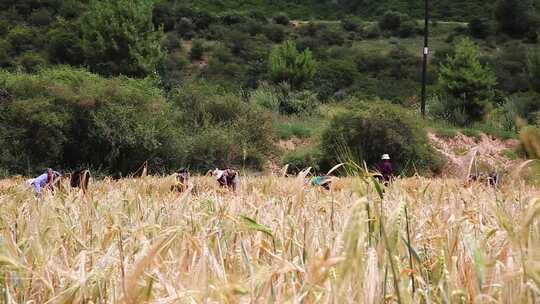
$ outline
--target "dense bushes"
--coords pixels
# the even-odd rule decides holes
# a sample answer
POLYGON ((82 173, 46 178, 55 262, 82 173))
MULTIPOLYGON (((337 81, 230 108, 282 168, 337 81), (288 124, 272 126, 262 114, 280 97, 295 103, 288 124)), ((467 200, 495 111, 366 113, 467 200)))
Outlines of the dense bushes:
POLYGON ((278 24, 285 25, 285 26, 289 25, 290 21, 287 15, 282 13, 273 17, 274 22, 278 24))
POLYGON ((202 86, 195 89, 185 86, 173 95, 173 104, 167 103, 161 92, 150 79, 135 80, 122 77, 106 79, 84 71, 67 68, 44 70, 35 75, 0 73, 0 80, 14 99, 0 103, 0 131, 4 141, 0 161, 0 167, 16 172, 30 172, 50 166, 73 168, 84 164, 107 171, 130 173, 146 160, 152 160, 168 168, 189 165, 193 168, 208 169, 213 166, 238 165, 261 166, 263 158, 272 148, 272 138, 273 130, 270 118, 259 108, 246 103, 234 95, 219 95, 217 91, 208 90, 201 92, 202 86))
POLYGON ((379 18, 378 25, 381 30, 386 31, 394 35, 404 38, 409 37, 416 34, 416 30, 417 26, 416 22, 408 16, 398 12, 388 11, 383 15, 379 18))
POLYGON ((183 147, 187 156, 185 163, 196 169, 209 169, 213 166, 224 166, 247 165, 253 167, 260 168, 263 164, 264 157, 273 150, 272 140, 273 136, 273 129, 271 116, 259 106, 245 102, 238 96, 223 92, 220 88, 200 83, 186 83, 175 91, 171 99, 176 108, 181 109, 178 118, 184 129, 188 139, 183 147))
POLYGON ((495 17, 498 23, 498 29, 502 32, 515 37, 522 37, 528 33, 532 26, 536 26, 531 22, 533 21, 532 14, 534 11, 532 0, 499 0, 496 5, 495 10, 495 17))
POLYGON ((339 90, 343 90, 352 85, 358 76, 358 72, 355 66, 346 60, 339 60, 335 59, 333 60, 329 60, 319 64, 317 71, 314 78, 314 86, 321 99, 326 100, 334 96, 339 90))
MULTIPOLYGON (((0 66, 11 72, 36 73, 35 78, 23 74, 17 80, 30 91, 44 91, 43 96, 16 96, 15 101, 19 108, 3 107, 1 115, 21 115, 39 121, 52 120, 50 128, 43 127, 44 136, 62 144, 44 163, 55 161, 71 166, 79 163, 66 157, 66 143, 87 140, 82 146, 89 146, 89 140, 84 136, 74 137, 74 121, 81 121, 94 128, 92 141, 112 151, 111 146, 121 146, 135 157, 127 163, 123 163, 125 152, 111 153, 91 150, 96 159, 85 153, 82 158, 92 166, 103 163, 106 169, 124 171, 147 155, 160 160, 165 166, 188 165, 201 170, 216 165, 240 165, 260 166, 271 149, 271 121, 268 117, 295 115, 301 119, 319 110, 321 103, 342 103, 349 98, 381 99, 416 109, 419 102, 421 59, 415 52, 413 39, 400 39, 421 33, 416 20, 422 16, 422 3, 383 0, 360 4, 353 1, 273 1, 273 7, 259 1, 235 2, 227 1, 116 0, 112 1, 50 0, 45 1, 25 0, 0 2, 0 66), (150 91, 158 90, 159 105, 166 109, 161 116, 166 140, 159 136, 159 147, 144 147, 135 154, 133 146, 143 144, 139 139, 122 140, 105 129, 120 130, 153 127, 138 121, 139 111, 150 112, 145 102, 133 107, 126 100, 128 92, 136 92, 134 100, 153 98, 154 93, 147 94, 131 88, 140 85, 150 91), (62 69, 39 71, 58 64, 78 66, 112 78, 108 80, 79 70, 62 69), (81 100, 100 100, 106 98, 116 101, 96 108, 76 105, 81 100), (21 104, 21 100, 31 100, 51 112, 50 116, 29 111, 31 102, 21 104), (87 88, 80 88, 80 84, 59 85, 60 75, 80 80, 87 88), (113 116, 136 120, 124 126, 112 120, 113 116), (336 17, 337 22, 319 19, 320 15, 336 17), (120 74, 139 79, 113 78, 120 74), (109 143, 97 142, 108 136, 109 143), (290 17, 275 12, 286 11, 290 17), (197 125, 190 120, 201 119, 197 125)), ((531 91, 540 91, 540 53, 532 52, 538 26, 536 8, 531 8, 529 0, 514 6, 510 0, 498 1, 497 19, 492 14, 493 4, 484 4, 480 12, 478 1, 456 1, 442 0, 433 4, 434 19, 469 20, 468 28, 463 24, 440 22, 431 32, 436 42, 434 57, 429 66, 428 91, 433 96, 427 110, 434 117, 446 120, 451 124, 483 126, 516 133, 517 116, 532 124, 538 123, 537 94, 531 91), (471 35, 481 48, 461 43, 454 49, 460 38, 471 35)), ((24 155, 30 146, 17 144, 0 154, 1 162, 11 164, 18 172, 39 162, 31 154, 28 162, 4 161, 14 155, 24 155)), ((23 120, 10 126, 0 122, 0 139, 25 138, 16 131, 33 127, 23 120)), ((303 128, 280 130, 313 138, 318 134, 301 135, 303 128)), ((133 131, 125 136, 134 138, 155 136, 133 131)), ((291 153, 298 163, 302 153, 291 153)), ((17 75, 4 73, 6 78, 13 79, 17 75)))
POLYGON ((398 106, 380 103, 356 105, 357 110, 351 110, 338 114, 332 119, 328 128, 323 134, 321 148, 323 157, 327 166, 343 161, 353 160, 359 164, 364 161, 370 166, 374 166, 380 159, 381 155, 385 153, 390 154, 398 171, 406 171, 410 173, 415 169, 436 171, 440 169, 441 163, 439 157, 431 147, 425 131, 414 116, 398 106))
POLYGON ((487 19, 474 18, 469 22, 468 27, 470 33, 472 37, 480 39, 484 39, 490 35, 492 31, 491 26, 491 25, 487 19))
POLYGON ((288 165, 288 171, 294 174, 296 174, 301 171, 310 167, 316 172, 319 172, 320 169, 319 164, 321 156, 320 151, 316 148, 312 147, 303 148, 297 149, 293 151, 287 152, 284 156, 282 160, 282 166, 288 165))
POLYGON ((158 91, 148 80, 133 80, 122 78, 106 80, 84 71, 61 68, 53 70, 45 70, 36 75, 1 73, 0 82, 5 83, 7 90, 15 99, 11 102, 1 105, 0 112, 8 134, 7 157, 0 160, 3 167, 19 172, 29 169, 34 170, 53 165, 73 167, 83 164, 87 164, 115 171, 128 171, 146 159, 159 156, 165 158, 161 150, 175 134, 167 116, 170 110, 158 91))
MULTIPOLYGON (((352 60, 358 71, 353 88, 365 96, 379 97, 397 103, 403 103, 405 99, 412 98, 418 93, 419 81, 419 71, 420 63, 419 58, 402 47, 397 46, 391 48, 388 53, 358 51, 354 56, 352 60)), ((430 79, 428 79, 430 85, 434 82, 430 79)))

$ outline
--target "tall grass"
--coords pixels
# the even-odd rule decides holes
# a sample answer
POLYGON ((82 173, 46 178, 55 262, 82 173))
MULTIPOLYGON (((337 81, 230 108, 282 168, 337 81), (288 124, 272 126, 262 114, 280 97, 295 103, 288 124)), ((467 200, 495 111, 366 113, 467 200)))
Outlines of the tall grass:
POLYGON ((86 195, 72 191, 48 193, 38 200, 24 187, 22 179, 0 180, 0 298, 2 303, 198 303, 202 302, 225 303, 380 303, 384 301, 406 303, 536 303, 540 298, 540 203, 537 189, 515 179, 497 189, 475 184, 465 189, 458 180, 414 178, 399 179, 386 188, 361 177, 336 180, 330 192, 304 186, 303 178, 245 177, 237 194, 217 188, 213 180, 205 177, 194 178, 195 187, 188 193, 178 194, 168 191, 175 178, 146 177, 115 182, 106 180, 92 184, 86 195))

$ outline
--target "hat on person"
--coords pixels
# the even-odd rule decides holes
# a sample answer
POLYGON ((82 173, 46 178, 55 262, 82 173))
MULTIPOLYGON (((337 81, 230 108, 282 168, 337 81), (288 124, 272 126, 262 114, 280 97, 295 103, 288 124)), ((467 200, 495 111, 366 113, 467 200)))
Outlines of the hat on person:
POLYGON ((383 154, 381 159, 384 160, 390 160, 390 158, 389 154, 383 154))
POLYGON ((216 168, 212 173, 216 179, 220 179, 223 175, 225 171, 224 170, 220 170, 216 168))

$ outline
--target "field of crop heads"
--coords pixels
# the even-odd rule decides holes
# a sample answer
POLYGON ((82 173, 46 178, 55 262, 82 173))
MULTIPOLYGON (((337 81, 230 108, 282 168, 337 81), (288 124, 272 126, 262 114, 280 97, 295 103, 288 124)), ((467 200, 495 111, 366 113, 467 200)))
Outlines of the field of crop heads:
POLYGON ((23 179, 0 180, 0 303, 388 303, 538 303, 540 297, 540 203, 537 189, 516 179, 508 181, 498 189, 479 184, 466 187, 459 180, 415 178, 398 180, 387 188, 378 188, 372 181, 357 177, 338 180, 330 191, 304 186, 304 178, 266 177, 244 177, 240 188, 235 194, 220 188, 208 177, 193 178, 194 187, 184 194, 170 192, 174 177, 148 177, 116 181, 106 180, 91 183, 87 196, 74 190, 63 190, 37 198, 25 187, 23 179))

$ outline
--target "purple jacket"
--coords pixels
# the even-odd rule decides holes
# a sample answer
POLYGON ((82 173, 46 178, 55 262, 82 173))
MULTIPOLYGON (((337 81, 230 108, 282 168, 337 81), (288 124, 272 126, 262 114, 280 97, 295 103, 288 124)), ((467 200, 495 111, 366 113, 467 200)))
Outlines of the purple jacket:
POLYGON ((383 177, 385 180, 389 180, 393 175, 394 174, 392 165, 390 161, 385 160, 378 164, 377 168, 383 176, 383 177))

